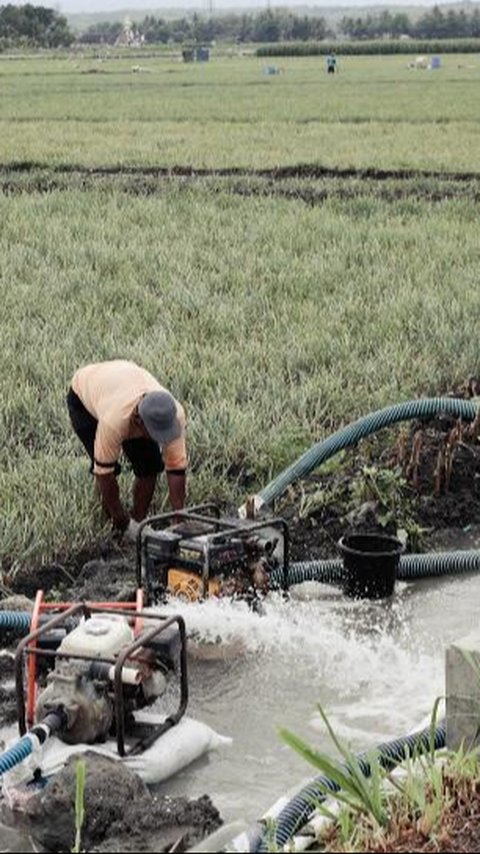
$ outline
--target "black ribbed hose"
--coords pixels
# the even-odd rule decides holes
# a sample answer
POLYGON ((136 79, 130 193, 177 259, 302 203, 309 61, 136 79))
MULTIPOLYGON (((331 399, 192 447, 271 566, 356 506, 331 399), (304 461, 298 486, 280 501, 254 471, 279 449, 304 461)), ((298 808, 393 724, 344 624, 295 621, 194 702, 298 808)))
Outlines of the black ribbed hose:
MULTIPOLYGON (((480 572, 480 550, 466 550, 441 553, 413 554, 404 555, 400 557, 397 579, 403 581, 411 581, 419 579, 442 577, 448 575, 457 575, 480 572)), ((338 559, 295 562, 289 565, 286 576, 286 587, 309 581, 342 585, 344 577, 343 561, 338 559)), ((284 568, 271 572, 271 583, 273 587, 279 587, 285 585, 284 568)))
MULTIPOLYGON (((339 791, 339 786, 330 779, 322 775, 315 778, 301 789, 281 811, 275 823, 273 841, 270 830, 265 830, 260 842, 255 850, 259 852, 268 852, 268 845, 275 844, 275 850, 280 849, 308 822, 318 803, 323 801, 331 794, 339 791)), ((382 744, 376 749, 381 766, 387 770, 391 770, 410 756, 427 753, 433 747, 436 751, 445 747, 445 722, 442 722, 436 727, 432 746, 432 731, 430 727, 416 733, 382 744)), ((366 777, 370 776, 371 770, 369 762, 370 751, 360 753, 357 757, 361 770, 366 777)), ((343 770, 349 771, 345 766, 343 770)))
POLYGON ((342 428, 322 441, 314 445, 262 489, 258 496, 262 505, 269 505, 283 494, 289 485, 301 479, 342 450, 356 446, 360 440, 396 423, 409 420, 430 419, 443 413, 469 422, 475 419, 478 409, 477 402, 455 398, 428 398, 408 401, 373 412, 342 428))

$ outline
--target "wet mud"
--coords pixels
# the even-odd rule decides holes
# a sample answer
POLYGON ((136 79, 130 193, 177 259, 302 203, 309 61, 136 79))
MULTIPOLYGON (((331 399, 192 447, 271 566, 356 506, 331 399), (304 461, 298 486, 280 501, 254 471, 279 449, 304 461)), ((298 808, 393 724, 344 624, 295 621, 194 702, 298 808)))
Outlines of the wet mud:
MULTIPOLYGON (((166 167, 124 166, 87 167, 81 164, 61 164, 47 168, 51 174, 66 173, 73 173, 89 175, 141 175, 161 177, 175 176, 186 177, 233 177, 241 175, 251 177, 258 177, 278 179, 291 178, 363 178, 369 180, 386 180, 397 179, 430 178, 463 182, 480 179, 480 172, 450 172, 407 169, 392 170, 369 168, 331 168, 315 164, 302 163, 289 166, 252 169, 237 167, 197 168, 192 166, 174 165, 166 167)), ((45 163, 33 161, 13 161, 0 164, 0 175, 15 172, 32 172, 45 169, 45 163)))
MULTIPOLYGON (((207 796, 192 800, 154 796, 136 774, 116 760, 92 752, 81 754, 86 766, 86 780, 84 798, 84 820, 82 828, 82 849, 91 852, 143 852, 184 851, 220 827, 222 823, 219 813, 207 796)), ((13 792, 3 805, 2 818, 30 835, 34 843, 51 852, 72 851, 75 840, 75 799, 78 756, 71 756, 61 771, 42 788, 29 792, 25 789, 13 792)))
POLYGON ((218 168, 199 168, 177 165, 169 167, 87 167, 80 164, 61 164, 55 167, 48 167, 39 162, 22 161, 0 164, 0 192, 7 196, 25 193, 51 193, 76 189, 82 191, 101 190, 116 191, 136 196, 162 195, 170 183, 174 182, 176 189, 189 188, 203 181, 202 189, 211 193, 226 192, 244 197, 270 197, 302 202, 311 206, 320 205, 330 198, 350 200, 366 193, 391 203, 404 199, 422 199, 433 203, 466 196, 473 203, 480 201, 480 173, 448 173, 417 170, 341 169, 328 168, 312 164, 302 164, 268 169, 218 168))
POLYGON ((6 725, 13 724, 17 719, 17 709, 13 687, 4 687, 4 685, 0 684, 0 695, 1 717, 1 724, 6 725))

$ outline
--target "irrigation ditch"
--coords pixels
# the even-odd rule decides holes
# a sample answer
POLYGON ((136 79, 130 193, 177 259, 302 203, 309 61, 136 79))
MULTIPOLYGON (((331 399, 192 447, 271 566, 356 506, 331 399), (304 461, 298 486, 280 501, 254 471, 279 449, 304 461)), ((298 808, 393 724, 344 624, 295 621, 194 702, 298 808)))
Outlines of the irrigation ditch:
MULTIPOLYGON (((411 423, 394 432, 390 430, 365 441, 351 453, 343 455, 325 471, 308 476, 301 483, 288 488, 276 508, 288 520, 292 538, 292 560, 337 556, 337 540, 346 531, 404 532, 410 551, 448 548, 448 531, 462 530, 464 534, 480 524, 479 489, 480 473, 479 422, 465 423, 446 413, 439 413, 429 419, 411 423)), ((147 791, 133 793, 130 806, 124 815, 124 797, 117 793, 134 783, 122 781, 112 787, 111 769, 103 771, 103 788, 91 790, 87 806, 90 810, 88 844, 91 851, 137 850, 185 850, 191 843, 215 830, 221 823, 219 812, 207 795, 190 802, 186 799, 151 796, 147 791), (134 826, 138 831, 133 838, 128 828, 134 826), (158 826, 165 828, 159 838, 158 826), (105 811, 99 812, 100 801, 105 811)), ((10 609, 25 609, 39 586, 49 591, 53 600, 131 600, 135 593, 133 551, 110 541, 96 544, 90 553, 68 556, 51 564, 21 570, 4 579, 4 592, 20 599, 5 599, 2 604, 10 609)), ((70 764, 56 790, 54 800, 39 803, 23 817, 23 827, 51 850, 61 850, 72 827, 71 799, 73 772, 70 764), (65 814, 65 820, 52 832, 52 815, 65 814)), ((16 719, 12 682, 12 658, 7 649, 0 659, 0 697, 2 701, 0 720, 2 727, 16 719)), ((477 396, 479 385, 475 378, 469 378, 453 395, 468 400, 477 396)))
POLYGON ((231 168, 205 169, 179 165, 170 167, 90 167, 79 164, 62 164, 52 167, 36 161, 0 163, 0 192, 6 196, 27 193, 50 193, 74 190, 89 191, 94 190, 117 191, 138 196, 160 195, 164 192, 165 186, 173 182, 178 189, 201 185, 209 192, 227 192, 245 197, 275 197, 299 201, 312 206, 318 205, 331 198, 352 199, 364 194, 392 203, 402 200, 415 199, 438 203, 451 199, 465 198, 476 204, 480 199, 480 175, 476 173, 451 173, 408 170, 346 169, 332 169, 304 164, 268 169, 251 169, 231 168))

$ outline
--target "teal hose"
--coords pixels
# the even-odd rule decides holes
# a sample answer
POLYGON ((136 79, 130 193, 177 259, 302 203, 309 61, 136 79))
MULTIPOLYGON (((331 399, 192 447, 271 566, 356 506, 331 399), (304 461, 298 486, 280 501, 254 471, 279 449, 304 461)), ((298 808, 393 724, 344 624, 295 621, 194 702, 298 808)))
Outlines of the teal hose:
POLYGON ((477 403, 456 398, 433 398, 414 400, 391 406, 370 414, 341 429, 323 441, 316 444, 266 486, 258 495, 262 504, 269 505, 281 495, 290 484, 304 477, 342 450, 355 446, 360 440, 380 430, 402 421, 429 418, 444 413, 468 421, 474 420, 477 414, 477 403))
POLYGON ((0 611, 0 637, 3 630, 4 631, 12 632, 20 637, 25 636, 30 632, 31 614, 27 612, 7 611, 0 611))
POLYGON ((295 562, 288 566, 286 576, 283 568, 273 570, 270 574, 270 586, 275 589, 281 587, 288 588, 294 585, 309 581, 315 581, 327 584, 341 584, 343 579, 343 561, 339 559, 333 559, 329 560, 319 560, 295 562))
MULTIPOLYGON (((400 557, 397 579, 403 581, 410 581, 426 578, 436 578, 444 576, 480 572, 480 550, 468 550, 442 553, 414 554, 405 555, 400 557)), ((296 562, 289 565, 286 580, 287 587, 309 581, 315 581, 328 584, 341 584, 343 579, 343 561, 338 559, 296 562)), ((284 568, 272 571, 270 576, 272 587, 281 587, 284 583, 284 568)))
POLYGON ((0 776, 9 771, 14 767, 26 759, 33 751, 34 747, 32 739, 28 734, 22 738, 12 747, 0 754, 0 776))
POLYGON ((36 744, 42 746, 50 735, 62 729, 65 729, 68 724, 68 717, 63 707, 59 708, 48 713, 40 724, 36 725, 13 745, 9 748, 0 754, 0 776, 6 773, 29 757, 33 753, 36 744))

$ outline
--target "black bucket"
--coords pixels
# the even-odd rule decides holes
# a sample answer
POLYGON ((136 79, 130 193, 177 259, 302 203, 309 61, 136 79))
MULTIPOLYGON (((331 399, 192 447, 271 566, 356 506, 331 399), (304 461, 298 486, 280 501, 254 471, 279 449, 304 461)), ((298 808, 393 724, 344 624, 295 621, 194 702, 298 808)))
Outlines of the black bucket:
POLYGON ((345 574, 344 575, 343 590, 346 595, 352 598, 382 599, 393 595, 400 556, 404 550, 403 544, 396 537, 373 533, 360 533, 345 536, 340 539, 338 546, 343 558, 345 574))

